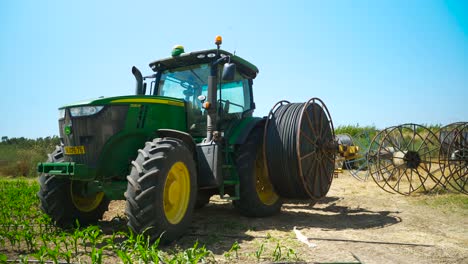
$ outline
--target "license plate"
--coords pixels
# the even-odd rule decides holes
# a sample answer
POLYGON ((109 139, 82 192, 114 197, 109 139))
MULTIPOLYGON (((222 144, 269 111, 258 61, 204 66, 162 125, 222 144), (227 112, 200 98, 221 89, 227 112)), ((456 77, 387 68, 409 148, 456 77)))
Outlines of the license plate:
POLYGON ((64 149, 66 155, 76 155, 85 154, 85 150, 84 146, 65 146, 64 149))

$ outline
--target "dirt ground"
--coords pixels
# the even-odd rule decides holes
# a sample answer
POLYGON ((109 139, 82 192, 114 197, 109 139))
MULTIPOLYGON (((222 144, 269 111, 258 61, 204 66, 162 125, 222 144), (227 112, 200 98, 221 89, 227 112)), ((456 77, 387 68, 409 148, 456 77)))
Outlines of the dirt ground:
MULTIPOLYGON (((311 207, 309 203, 289 201, 283 205, 281 214, 267 218, 249 218, 240 216, 229 202, 213 197, 207 206, 195 212, 193 224, 187 234, 176 243, 175 247, 185 248, 193 246, 196 239, 214 253, 217 262, 242 263, 270 262, 279 255, 278 246, 281 251, 280 255, 283 262, 344 263, 468 263, 468 210, 461 208, 453 208, 449 206, 432 206, 425 202, 429 198, 424 195, 410 197, 386 193, 371 180, 360 183, 345 172, 335 179, 327 196, 311 207), (293 230, 294 226, 317 247, 310 247, 298 241, 293 230), (240 248, 236 257, 232 250, 230 255, 225 254, 237 240, 240 248)), ((123 214, 125 204, 121 202, 113 202, 109 211, 105 216, 106 221, 123 214)))

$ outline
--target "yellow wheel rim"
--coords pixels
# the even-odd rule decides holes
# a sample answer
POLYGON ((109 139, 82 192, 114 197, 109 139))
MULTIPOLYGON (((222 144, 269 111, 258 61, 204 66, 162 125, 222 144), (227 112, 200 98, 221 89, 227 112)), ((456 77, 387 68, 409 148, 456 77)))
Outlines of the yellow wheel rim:
POLYGON ((101 203, 104 197, 104 192, 99 192, 89 196, 84 196, 78 193, 73 191, 73 186, 71 186, 71 194, 72 202, 77 209, 82 212, 90 212, 96 209, 101 203))
POLYGON ((263 153, 260 147, 257 151, 257 155, 255 163, 256 187, 256 191, 259 198, 262 203, 266 205, 273 205, 279 198, 274 189, 268 177, 267 171, 265 167, 263 153))
POLYGON ((190 175, 188 170, 186 166, 183 162, 176 162, 170 169, 166 178, 163 195, 164 211, 167 220, 172 224, 178 224, 184 217, 186 213, 188 207, 190 196, 190 175))

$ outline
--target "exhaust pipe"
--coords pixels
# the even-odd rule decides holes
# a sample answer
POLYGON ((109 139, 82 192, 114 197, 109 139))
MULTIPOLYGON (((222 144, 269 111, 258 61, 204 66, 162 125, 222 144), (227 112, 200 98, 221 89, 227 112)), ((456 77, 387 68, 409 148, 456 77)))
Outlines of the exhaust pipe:
MULTIPOLYGON (((207 136, 206 141, 209 142, 213 139, 213 132, 217 129, 218 117, 217 92, 218 78, 217 73, 219 64, 229 60, 230 62, 230 57, 221 57, 211 64, 210 76, 208 76, 208 90, 207 99, 211 104, 210 110, 208 108, 207 121, 207 136)), ((236 65, 233 63, 226 63, 223 68, 222 80, 229 81, 233 81, 236 70, 236 65)))
POLYGON ((207 115, 207 132, 206 141, 208 142, 212 141, 213 137, 213 133, 216 129, 217 121, 217 113, 218 109, 217 104, 217 78, 216 74, 217 64, 213 65, 215 66, 212 66, 211 74, 208 78, 208 96, 207 100, 211 103, 210 109, 207 109, 208 114, 207 115))
POLYGON ((136 87, 135 91, 136 95, 142 95, 144 94, 143 87, 143 78, 141 73, 139 69, 134 66, 132 68, 132 73, 135 77, 136 81, 136 87))

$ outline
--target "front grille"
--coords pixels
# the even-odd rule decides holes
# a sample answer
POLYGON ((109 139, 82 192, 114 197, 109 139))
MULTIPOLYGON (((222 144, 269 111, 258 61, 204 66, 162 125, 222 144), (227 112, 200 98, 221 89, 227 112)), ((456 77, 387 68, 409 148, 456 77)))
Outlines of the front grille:
POLYGON ((66 114, 64 119, 59 120, 60 135, 65 146, 85 146, 85 155, 67 155, 65 160, 87 165, 91 168, 96 168, 99 156, 105 143, 107 142, 109 138, 121 131, 124 127, 128 110, 128 105, 117 105, 115 106, 107 106, 98 113, 91 116, 75 117, 71 117, 69 110, 66 110, 66 114), (64 133, 64 127, 71 124, 72 130, 71 136, 64 133))

